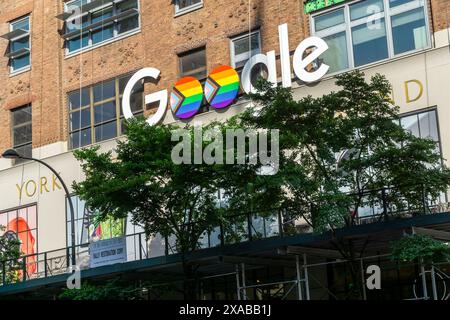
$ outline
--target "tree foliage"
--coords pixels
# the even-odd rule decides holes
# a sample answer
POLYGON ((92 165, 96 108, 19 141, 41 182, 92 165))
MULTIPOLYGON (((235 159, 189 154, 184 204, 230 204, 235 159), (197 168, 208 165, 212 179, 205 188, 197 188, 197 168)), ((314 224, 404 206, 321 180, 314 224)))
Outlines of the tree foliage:
POLYGON ((401 262, 413 262, 422 259, 426 262, 431 262, 450 261, 450 245, 447 244, 441 241, 436 240, 428 236, 415 234, 406 236, 396 241, 391 244, 392 259, 401 262))
POLYGON ((108 280, 101 284, 96 284, 85 281, 83 281, 80 289, 69 289, 65 288, 58 296, 59 299, 64 300, 140 300, 141 298, 140 289, 132 285, 123 283, 116 279, 112 280, 108 280))
POLYGON ((388 97, 391 91, 391 86, 384 76, 376 75, 366 82, 363 72, 357 71, 337 76, 336 84, 340 90, 315 98, 311 96, 295 100, 290 89, 272 86, 266 82, 260 83, 259 92, 251 96, 257 106, 242 114, 244 126, 258 129, 275 128, 280 130, 280 148, 281 156, 279 173, 272 179, 283 186, 284 194, 278 204, 308 221, 315 231, 335 230, 336 228, 354 225, 360 209, 367 205, 383 208, 383 203, 389 207, 390 211, 401 211, 411 207, 422 207, 424 197, 437 198, 441 192, 446 192, 450 182, 450 171, 441 165, 440 155, 436 152, 437 146, 435 141, 415 137, 398 124, 399 108, 392 105, 388 97), (381 189, 388 189, 383 198, 381 189))
MULTIPOLYGON (((5 232, 3 236, 0 237, 0 261, 5 264, 5 277, 6 283, 12 283, 16 282, 19 278, 21 266, 19 262, 19 259, 21 255, 20 247, 21 243, 15 234, 9 232, 5 232)), ((0 226, 0 231, 4 232, 7 229, 3 226, 0 226)), ((3 277, 0 277, 0 281, 3 281, 3 277)))

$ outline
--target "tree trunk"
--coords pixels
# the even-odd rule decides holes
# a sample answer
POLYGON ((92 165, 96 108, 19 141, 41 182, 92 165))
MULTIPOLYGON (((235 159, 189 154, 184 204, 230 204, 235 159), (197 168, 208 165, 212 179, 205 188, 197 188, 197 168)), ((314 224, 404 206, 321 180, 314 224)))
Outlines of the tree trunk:
POLYGON ((191 301, 193 300, 197 300, 197 286, 194 268, 191 264, 188 264, 183 258, 183 262, 184 284, 184 299, 187 300, 191 301))

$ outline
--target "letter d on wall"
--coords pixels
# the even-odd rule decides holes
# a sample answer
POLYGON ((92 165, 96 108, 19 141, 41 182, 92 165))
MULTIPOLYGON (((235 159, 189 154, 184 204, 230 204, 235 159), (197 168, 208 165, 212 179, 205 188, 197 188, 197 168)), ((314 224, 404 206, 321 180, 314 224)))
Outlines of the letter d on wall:
POLYGON ((413 79, 414 80, 405 81, 404 85, 405 87, 405 91, 406 103, 410 103, 414 102, 418 100, 422 97, 423 93, 423 84, 419 80, 413 79), (417 88, 418 88, 416 96, 413 98, 411 98, 410 91, 410 84, 416 84, 417 88))

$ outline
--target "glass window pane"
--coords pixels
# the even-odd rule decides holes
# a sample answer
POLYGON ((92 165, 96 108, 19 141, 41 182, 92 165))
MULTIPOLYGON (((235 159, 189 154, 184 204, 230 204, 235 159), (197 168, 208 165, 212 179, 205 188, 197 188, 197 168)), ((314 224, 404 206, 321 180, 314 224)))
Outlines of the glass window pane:
POLYGON ((90 126, 91 122, 90 112, 90 108, 87 108, 80 111, 77 111, 70 114, 70 131, 80 130, 78 129, 83 128, 90 126))
POLYGON ((238 55, 243 53, 247 53, 251 51, 260 50, 259 37, 259 33, 255 33, 250 36, 243 37, 233 41, 234 45, 234 51, 235 55, 238 55))
POLYGON ((416 0, 389 0, 390 6, 391 8, 394 7, 404 4, 415 1, 416 0))
POLYGON ((31 121, 32 117, 32 113, 31 104, 30 106, 14 109, 12 113, 13 113, 13 125, 15 126, 27 122, 31 121))
POLYGON ((117 125, 116 121, 115 121, 95 127, 95 141, 98 142, 105 140, 111 139, 117 137, 117 125))
POLYGON ((80 94, 80 91, 73 92, 69 94, 68 101, 69 99, 69 106, 70 110, 77 109, 81 107, 87 106, 91 103, 90 102, 89 88, 83 88, 80 94))
POLYGON ((91 144, 92 143, 91 134, 91 129, 89 128, 84 130, 70 134, 71 145, 73 149, 74 149, 86 146, 91 144))
POLYGON ((199 79, 206 77, 206 53, 205 49, 196 51, 180 56, 180 61, 181 75, 184 76, 189 75, 195 77, 199 79))
POLYGON ((26 125, 18 127, 13 129, 13 138, 14 144, 15 146, 20 145, 31 142, 32 140, 32 128, 31 124, 27 125, 26 125))
POLYGON ((322 39, 329 45, 329 50, 322 54, 322 58, 324 63, 330 66, 329 73, 331 73, 346 69, 349 67, 348 62, 348 54, 346 36, 346 32, 335 34, 322 39))
POLYGON ((178 6, 179 9, 183 9, 187 8, 191 6, 202 2, 202 0, 177 0, 178 6))
POLYGON ((11 24, 13 32, 15 30, 21 29, 24 30, 29 31, 29 17, 28 17, 24 19, 16 22, 12 22, 11 24))
POLYGON ((70 21, 67 21, 65 25, 66 29, 66 32, 71 32, 76 30, 80 30, 80 33, 84 27, 85 28, 90 24, 89 19, 89 15, 86 15, 81 18, 81 21, 80 20, 79 18, 76 18, 70 21), (80 21, 81 22, 81 26, 80 23, 80 21))
POLYGON ((14 52, 19 50, 23 48, 29 48, 29 36, 27 36, 20 39, 13 41, 11 41, 11 45, 10 52, 14 52))
POLYGON ((397 54, 426 47, 428 43, 427 38, 427 30, 423 8, 418 8, 418 9, 396 15, 392 17, 392 30, 394 46, 394 53, 397 54))
POLYGON ((352 29, 353 46, 355 67, 363 65, 388 58, 388 53, 385 23, 383 18, 375 25, 369 24, 365 24, 357 26, 352 29))
POLYGON ((69 40, 68 41, 67 47, 70 53, 71 52, 76 51, 89 45, 89 38, 87 33, 80 36, 76 37, 69 40))
POLYGON ((367 0, 355 4, 350 7, 350 14, 351 20, 356 20, 361 18, 370 16, 374 14, 383 12, 384 8, 383 4, 383 0, 367 0))
POLYGON ((117 30, 118 34, 121 34, 130 31, 139 27, 139 20, 137 15, 121 20, 117 23, 117 30))
POLYGON ((133 8, 137 9, 138 7, 138 5, 137 0, 127 0, 117 4, 116 11, 117 14, 128 10, 133 8))
POLYGON ((103 41, 107 40, 113 37, 114 31, 114 27, 112 23, 111 25, 99 28, 92 32, 92 43, 94 44, 99 43, 103 41))
POLYGON ((26 67, 30 65, 30 56, 29 54, 25 54, 25 55, 15 58, 11 59, 11 65, 13 70, 18 70, 26 67))
POLYGON ((116 105, 115 101, 111 101, 94 107, 94 118, 95 124, 96 124, 111 120, 116 118, 116 105))
POLYGON ((319 16, 315 17, 314 22, 315 20, 315 30, 318 31, 334 26, 344 23, 345 20, 344 15, 344 9, 340 9, 340 10, 333 11, 329 13, 323 14, 319 16))
POLYGON ((106 81, 94 86, 93 90, 94 98, 94 103, 111 98, 115 96, 115 80, 110 80, 112 81, 106 81))
POLYGON ((418 119, 417 115, 412 115, 410 116, 409 116, 401 118, 401 126, 406 130, 412 133, 414 136, 419 137, 419 130, 418 119))
POLYGON ((123 77, 119 79, 119 94, 122 95, 125 89, 125 88, 131 77, 131 75, 129 75, 124 77, 123 77))
POLYGON ((92 24, 96 23, 101 22, 110 17, 112 17, 113 13, 113 11, 112 7, 108 7, 110 8, 106 8, 93 13, 91 18, 91 22, 92 24))
POLYGON ((66 4, 66 11, 70 11, 76 8, 88 3, 88 0, 76 0, 78 1, 71 2, 68 4, 66 4))
POLYGON ((422 138, 427 138, 431 139, 435 141, 439 141, 437 126, 436 113, 436 111, 429 111, 431 112, 427 112, 419 114, 419 118, 420 132, 422 138))

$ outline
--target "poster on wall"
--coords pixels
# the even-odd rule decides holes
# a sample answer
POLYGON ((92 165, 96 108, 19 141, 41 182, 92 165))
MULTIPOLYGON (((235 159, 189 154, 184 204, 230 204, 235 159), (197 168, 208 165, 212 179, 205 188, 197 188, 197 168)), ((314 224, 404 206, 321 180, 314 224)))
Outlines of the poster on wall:
POLYGON ((37 209, 36 205, 31 206, 7 211, 0 213, 0 226, 4 227, 0 231, 0 236, 5 236, 18 239, 21 242, 20 249, 22 256, 28 256, 26 259, 26 266, 27 276, 30 277, 37 272, 36 254, 37 252, 37 209))
POLYGON ((93 268, 108 265, 119 263, 127 262, 126 241, 125 237, 118 237, 110 239, 97 241, 90 243, 89 247, 90 255, 90 267, 93 268))

